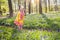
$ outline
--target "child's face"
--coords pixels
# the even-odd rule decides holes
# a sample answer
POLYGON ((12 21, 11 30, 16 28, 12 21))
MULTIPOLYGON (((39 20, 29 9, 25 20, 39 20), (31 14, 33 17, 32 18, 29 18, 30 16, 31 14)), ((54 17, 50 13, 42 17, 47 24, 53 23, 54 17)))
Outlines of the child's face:
POLYGON ((25 7, 21 6, 22 9, 25 7))

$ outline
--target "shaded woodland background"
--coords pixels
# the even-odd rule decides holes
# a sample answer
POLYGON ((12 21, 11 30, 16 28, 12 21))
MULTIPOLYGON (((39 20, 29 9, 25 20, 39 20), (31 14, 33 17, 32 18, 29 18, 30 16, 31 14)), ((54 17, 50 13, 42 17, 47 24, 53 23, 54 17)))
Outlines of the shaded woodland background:
POLYGON ((26 11, 26 14, 39 14, 52 12, 54 13, 55 12, 59 12, 60 10, 60 0, 24 0, 26 1, 22 0, 0 0, 0 14, 1 16, 5 16, 9 15, 9 17, 11 17, 18 12, 19 6, 19 5, 23 5, 26 11))

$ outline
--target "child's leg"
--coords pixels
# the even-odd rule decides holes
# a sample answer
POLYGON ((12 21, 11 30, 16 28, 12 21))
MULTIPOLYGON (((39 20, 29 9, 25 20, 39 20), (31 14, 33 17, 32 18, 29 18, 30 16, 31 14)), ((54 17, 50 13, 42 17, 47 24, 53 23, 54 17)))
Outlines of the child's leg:
POLYGON ((22 30, 22 25, 20 25, 20 30, 22 30))
POLYGON ((22 25, 18 26, 18 29, 21 30, 22 30, 22 25))

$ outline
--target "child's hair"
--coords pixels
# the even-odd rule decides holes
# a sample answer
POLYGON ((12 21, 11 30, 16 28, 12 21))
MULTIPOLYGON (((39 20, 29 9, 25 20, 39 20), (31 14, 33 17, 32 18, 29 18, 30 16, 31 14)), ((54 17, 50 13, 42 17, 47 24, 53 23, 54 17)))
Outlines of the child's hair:
POLYGON ((23 5, 19 5, 19 11, 20 9, 20 8, 24 9, 23 5))

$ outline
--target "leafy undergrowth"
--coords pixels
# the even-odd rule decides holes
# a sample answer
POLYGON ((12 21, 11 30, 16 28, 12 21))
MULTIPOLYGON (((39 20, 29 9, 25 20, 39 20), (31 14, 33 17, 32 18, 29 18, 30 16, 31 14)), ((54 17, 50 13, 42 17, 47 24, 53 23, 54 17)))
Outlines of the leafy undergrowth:
POLYGON ((0 40, 60 40, 60 32, 54 32, 56 31, 50 32, 46 31, 34 30, 33 29, 31 30, 24 29, 20 31, 17 30, 13 28, 4 26, 0 26, 0 40))
MULTIPOLYGON (((24 22, 24 26, 22 27, 30 29, 32 28, 33 29, 41 28, 45 29, 58 30, 59 29, 60 31, 60 17, 57 15, 53 16, 53 15, 39 14, 30 14, 29 16, 29 14, 25 16, 24 22)), ((0 19, 0 25, 10 26, 15 27, 16 25, 14 23, 15 17, 10 18, 0 19)))

